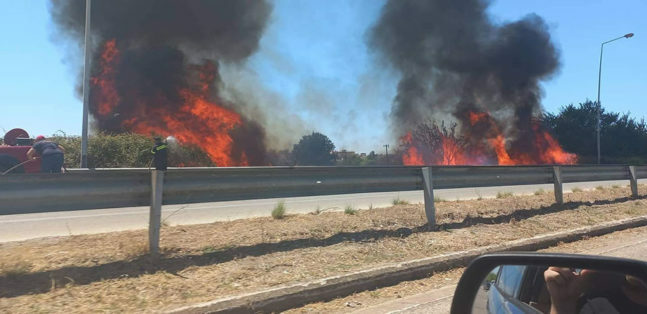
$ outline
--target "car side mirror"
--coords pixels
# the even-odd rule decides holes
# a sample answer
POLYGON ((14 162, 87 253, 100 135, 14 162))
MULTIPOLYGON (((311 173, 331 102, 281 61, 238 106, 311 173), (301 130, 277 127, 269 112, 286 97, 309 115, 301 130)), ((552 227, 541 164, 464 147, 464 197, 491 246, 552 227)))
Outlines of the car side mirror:
POLYGON ((524 252, 485 254, 472 261, 459 280, 452 302, 451 313, 549 313, 553 314, 570 313, 647 313, 647 262, 612 257, 566 254, 524 252))

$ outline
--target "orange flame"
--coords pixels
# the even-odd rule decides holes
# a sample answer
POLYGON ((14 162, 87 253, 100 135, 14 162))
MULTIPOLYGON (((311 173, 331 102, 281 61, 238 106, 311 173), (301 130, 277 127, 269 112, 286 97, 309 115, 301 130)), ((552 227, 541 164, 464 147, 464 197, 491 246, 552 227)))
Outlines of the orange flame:
MULTIPOLYGON (((123 120, 122 127, 127 130, 144 135, 171 135, 183 144, 191 144, 202 148, 217 166, 248 166, 247 156, 242 152, 237 158, 232 158, 232 146, 233 140, 229 132, 242 123, 241 116, 237 113, 225 108, 210 100, 210 93, 217 71, 213 64, 208 62, 201 66, 197 66, 191 69, 197 72, 198 83, 193 88, 183 88, 178 90, 180 106, 171 106, 173 111, 166 106, 135 106, 139 112, 135 112, 132 116, 123 120)), ((119 53, 114 39, 104 45, 101 57, 101 70, 98 76, 92 81, 98 95, 97 100, 99 114, 106 116, 114 110, 119 101, 114 78, 115 73, 114 66, 118 59, 119 53)), ((140 104, 156 103, 156 99, 139 99, 140 104)), ((169 100, 165 98, 159 102, 168 102, 169 100)))
POLYGON ((412 145, 412 136, 409 131, 402 139, 403 143, 410 145, 403 155, 402 157, 404 165, 424 165, 424 161, 422 155, 418 151, 416 147, 412 145))
POLYGON ((115 87, 115 73, 116 75, 115 65, 118 61, 119 57, 119 52, 117 48, 115 38, 104 43, 99 65, 100 71, 98 75, 90 78, 90 82, 92 86, 94 102, 98 105, 98 114, 105 116, 111 112, 116 107, 120 100, 120 98, 115 87))
POLYGON ((536 133, 536 143, 545 143, 544 147, 547 147, 542 153, 541 159, 547 163, 562 164, 574 164, 577 162, 577 158, 576 154, 568 153, 563 151, 559 144, 550 134, 545 131, 539 131, 539 124, 534 124, 533 127, 536 133))
POLYGON ((469 125, 463 127, 474 128, 478 126, 478 130, 486 129, 484 148, 477 143, 470 146, 458 144, 458 138, 454 138, 440 132, 436 132, 431 135, 440 143, 439 148, 429 147, 436 144, 423 143, 415 140, 410 131, 401 138, 401 143, 405 148, 402 159, 404 165, 422 165, 426 164, 447 165, 471 165, 492 164, 494 156, 496 164, 501 165, 555 164, 573 164, 577 162, 577 156, 564 151, 556 140, 547 132, 541 129, 538 122, 533 123, 532 128, 535 138, 531 146, 532 152, 523 152, 511 151, 507 144, 507 140, 494 119, 486 112, 468 112, 469 125))

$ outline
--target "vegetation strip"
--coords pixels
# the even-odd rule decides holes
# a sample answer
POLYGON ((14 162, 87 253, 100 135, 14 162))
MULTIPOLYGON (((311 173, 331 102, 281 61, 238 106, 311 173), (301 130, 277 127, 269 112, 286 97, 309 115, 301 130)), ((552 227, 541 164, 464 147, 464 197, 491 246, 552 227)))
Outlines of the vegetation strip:
MULTIPOLYGON (((337 213, 321 208, 317 214, 289 215, 289 206, 283 219, 266 217, 188 226, 163 226, 162 231, 162 257, 153 260, 145 252, 146 230, 38 239, 0 244, 0 311, 27 313, 59 311, 84 313, 90 311, 125 312, 146 312, 170 310, 191 304, 356 272, 402 262, 509 242, 514 240, 639 216, 647 215, 647 201, 645 197, 629 198, 629 188, 624 188, 565 194, 565 205, 555 205, 552 195, 513 196, 509 198, 443 202, 437 206, 438 228, 432 229, 426 226, 422 205, 405 205, 369 210, 359 210, 353 215, 345 214, 342 206, 337 213)), ((643 196, 647 193, 644 186, 640 186, 643 196)))
POLYGON ((531 238, 516 240, 500 245, 494 245, 427 258, 404 262, 345 275, 330 277, 306 283, 281 287, 217 300, 192 306, 180 308, 169 313, 194 313, 215 312, 220 313, 255 312, 266 312, 281 311, 309 303, 327 300, 357 292, 396 284, 403 281, 414 280, 425 277, 434 272, 446 270, 467 265, 472 259, 482 254, 500 251, 532 251, 546 248, 561 242, 569 242, 576 241, 585 237, 597 236, 621 230, 647 225, 647 216, 640 216, 601 224, 590 227, 585 227, 537 236, 531 238))

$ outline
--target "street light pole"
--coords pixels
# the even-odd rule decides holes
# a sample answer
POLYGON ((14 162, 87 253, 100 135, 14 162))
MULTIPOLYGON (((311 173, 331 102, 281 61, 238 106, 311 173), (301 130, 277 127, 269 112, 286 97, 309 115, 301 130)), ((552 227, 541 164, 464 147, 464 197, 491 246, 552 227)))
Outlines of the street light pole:
POLYGON ((90 89, 89 90, 91 50, 91 42, 90 44, 91 36, 90 26, 91 6, 91 0, 86 0, 85 21, 84 55, 84 65, 83 88, 83 103, 82 124, 81 147, 81 155, 80 168, 87 168, 88 133, 89 98, 90 89))
POLYGON ((387 166, 389 164, 388 153, 388 149, 389 145, 388 144, 384 144, 386 145, 382 145, 385 147, 386 157, 386 162, 387 166))
POLYGON ((600 133, 601 125, 601 106, 600 99, 601 79, 602 63, 603 49, 605 44, 624 38, 630 38, 634 36, 633 32, 624 35, 602 43, 601 46, 600 58, 599 69, 599 75, 597 97, 597 121, 596 126, 597 148, 597 163, 600 164, 601 162, 600 133))

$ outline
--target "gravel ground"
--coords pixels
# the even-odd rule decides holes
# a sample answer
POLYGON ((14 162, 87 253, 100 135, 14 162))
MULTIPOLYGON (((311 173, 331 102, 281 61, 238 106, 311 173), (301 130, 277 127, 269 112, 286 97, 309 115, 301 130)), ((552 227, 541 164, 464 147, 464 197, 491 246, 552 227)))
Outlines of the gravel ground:
MULTIPOLYGON (((454 202, 438 202, 437 207, 437 228, 432 230, 425 225, 423 205, 400 205, 382 209, 362 210, 353 215, 337 212, 301 215, 289 215, 283 219, 258 218, 191 226, 163 227, 161 243, 164 253, 161 259, 155 261, 145 254, 146 230, 40 239, 0 244, 0 312, 86 312, 91 311, 120 312, 148 312, 172 308, 289 283, 301 282, 396 262, 425 257, 608 221, 647 214, 647 200, 630 198, 627 186, 566 194, 564 206, 553 205, 552 193, 538 193, 532 196, 507 196, 502 198, 454 202)), ((640 186, 641 195, 647 194, 647 187, 640 186)))

